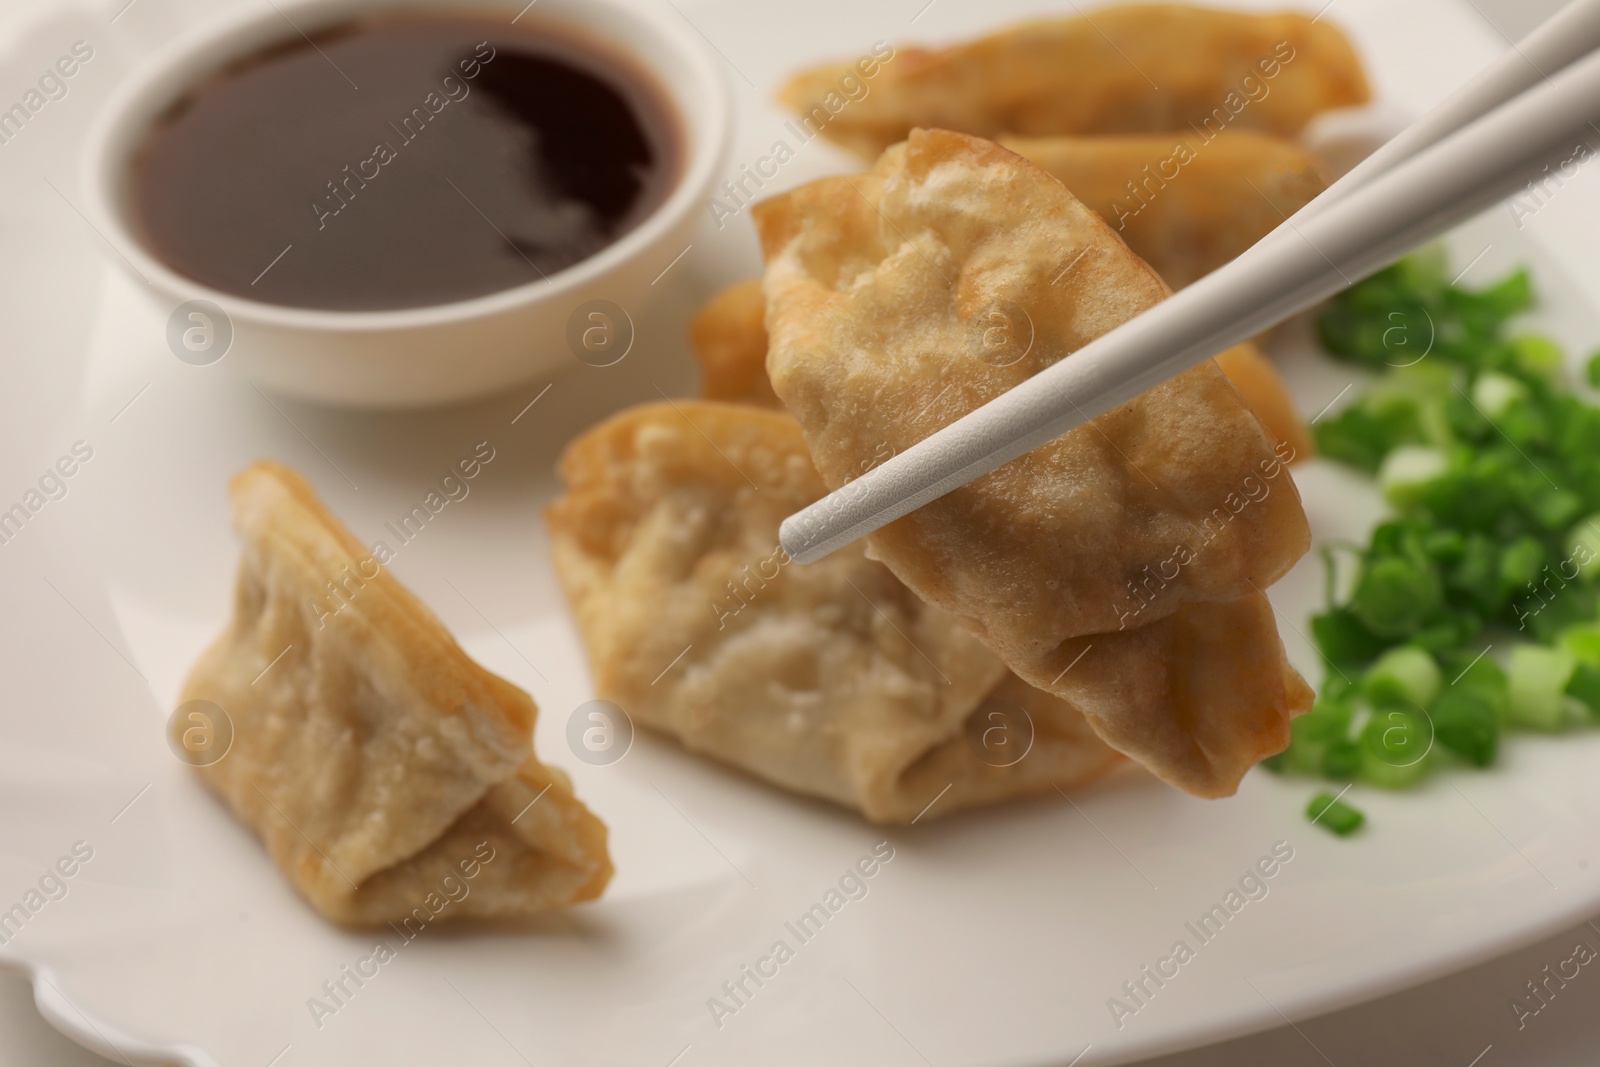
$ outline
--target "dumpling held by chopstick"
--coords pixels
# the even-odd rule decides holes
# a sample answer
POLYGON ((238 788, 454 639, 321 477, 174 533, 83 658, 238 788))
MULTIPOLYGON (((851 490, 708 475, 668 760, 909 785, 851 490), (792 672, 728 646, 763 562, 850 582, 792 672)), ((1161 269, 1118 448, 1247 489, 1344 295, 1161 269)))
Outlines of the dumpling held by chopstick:
MULTIPOLYGON (((960 617, 1022 678, 1073 703, 1107 741, 1179 787, 1200 795, 1230 794, 1250 765, 1287 744, 1289 717, 1309 704, 1309 690, 1288 665, 1263 591, 1307 550, 1310 533, 1285 462, 1217 366, 1208 361, 891 524, 870 537, 871 551, 923 599, 960 617)), ((797 418, 824 482, 835 489, 1166 297, 1166 286, 1097 216, 1035 165, 993 143, 946 131, 915 131, 865 175, 822 179, 755 207, 765 258, 769 370, 774 391, 797 418)))

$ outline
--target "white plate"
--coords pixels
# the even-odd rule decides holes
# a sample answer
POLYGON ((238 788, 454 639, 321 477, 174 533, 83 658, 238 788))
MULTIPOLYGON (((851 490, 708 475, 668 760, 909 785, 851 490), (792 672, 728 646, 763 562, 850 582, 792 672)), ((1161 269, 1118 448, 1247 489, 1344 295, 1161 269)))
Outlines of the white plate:
MULTIPOLYGON (((75 39, 93 41, 97 57, 0 152, 0 301, 8 344, 0 385, 0 509, 81 438, 95 457, 0 553, 4 638, 0 643, 0 910, 11 908, 77 841, 94 856, 0 948, 0 962, 33 973, 41 1007, 56 1026, 114 1058, 238 1064, 483 1063, 803 1064, 833 1062, 1007 1065, 1120 1062, 1295 1020, 1423 980, 1567 927, 1600 907, 1600 783, 1592 775, 1600 738, 1514 738, 1493 772, 1441 774, 1413 793, 1358 795, 1371 829, 1345 842, 1306 824, 1299 812, 1313 786, 1254 772, 1232 800, 1198 802, 1131 773, 1066 803, 1045 799, 882 832, 829 805, 795 799, 643 735, 620 763, 590 767, 565 748, 566 717, 590 694, 575 636, 547 565, 539 509, 552 491, 551 459, 561 444, 608 409, 693 388, 681 337, 686 314, 711 286, 755 270, 754 242, 742 216, 719 231, 708 222, 640 324, 635 352, 614 368, 577 367, 540 392, 428 416, 349 415, 268 400, 227 371, 179 364, 163 347, 163 313, 113 271, 73 208, 76 141, 98 96, 143 49, 189 19, 200 0, 139 0, 112 24, 121 1, 39 23, 0 62, 0 86, 24 86, 75 39), (398 552, 395 568, 485 664, 531 690, 542 708, 536 743, 611 826, 617 877, 602 901, 532 923, 428 930, 320 1021, 307 1005, 381 938, 332 928, 299 902, 250 837, 167 751, 161 728, 185 667, 226 614, 234 555, 222 494, 226 475, 260 454, 301 467, 362 538, 374 539, 480 440, 497 453, 470 491, 398 552), (1119 1029, 1106 1003, 1172 946, 1276 842, 1294 855, 1253 901, 1119 1029), (785 927, 883 839, 895 857, 814 939, 797 946, 785 927), (781 937, 797 954, 718 1027, 706 1003, 781 937)), ((871 43, 965 33, 1043 4, 940 0, 909 25, 924 1, 874 7, 838 0, 768 9, 720 0, 684 8, 711 42, 748 77, 736 165, 766 153, 783 122, 762 100, 778 71, 871 43)), ((1389 103, 1416 112, 1493 55, 1497 45, 1467 11, 1440 0, 1396 9, 1378 0, 1344 0, 1329 14, 1356 33, 1389 103)), ((1584 352, 1600 338, 1592 276, 1575 288, 1560 266, 1599 234, 1586 180, 1519 232, 1503 211, 1470 226, 1453 244, 1472 281, 1526 261, 1546 299, 1539 324, 1584 352)), ((1313 463, 1297 473, 1317 537, 1359 536, 1379 511, 1370 488, 1345 472, 1313 463)), ((1353 376, 1312 353, 1301 324, 1279 343, 1301 408, 1320 410, 1353 376)), ((1320 594, 1320 565, 1310 558, 1273 591, 1296 664, 1320 676, 1301 631, 1320 594)), ((805 146, 769 189, 849 165, 821 142, 805 146)))

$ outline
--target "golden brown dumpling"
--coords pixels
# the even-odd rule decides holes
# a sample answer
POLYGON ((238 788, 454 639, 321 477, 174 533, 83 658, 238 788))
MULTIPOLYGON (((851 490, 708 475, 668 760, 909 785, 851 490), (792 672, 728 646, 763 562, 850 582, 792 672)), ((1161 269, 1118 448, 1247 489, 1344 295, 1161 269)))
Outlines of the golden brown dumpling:
POLYGON ((1228 349, 1214 357, 1218 366, 1275 443, 1288 447, 1276 450, 1290 463, 1312 457, 1316 451, 1314 439, 1309 428, 1295 408, 1294 401, 1276 367, 1256 345, 1247 342, 1228 349))
MULTIPOLYGON (((765 370, 768 339, 763 319, 765 305, 759 278, 728 286, 709 299, 694 315, 689 330, 691 348, 700 366, 703 396, 708 399, 770 407, 781 407, 765 370)), ((1243 343, 1215 356, 1217 364, 1274 440, 1287 444, 1286 463, 1314 455, 1314 443, 1276 369, 1254 344, 1243 343)))
MULTIPOLYGON (((1286 745, 1288 720, 1310 696, 1287 664, 1263 594, 1308 548, 1309 530, 1285 461, 1214 362, 1208 361, 872 534, 871 551, 923 599, 958 616, 1021 677, 1080 708, 1105 739, 1177 786, 1200 795, 1230 794, 1249 765, 1286 745), (1203 630, 1189 621, 1225 611, 1236 645, 1220 664, 1202 665, 1188 658, 1203 630), (1121 664, 1113 675, 1069 668, 1079 651, 1121 664), (1234 694, 1183 682, 1197 673, 1238 683, 1234 694)), ((1098 217, 1035 165, 993 143, 947 131, 915 131, 864 176, 822 179, 754 207, 765 256, 769 371, 774 390, 799 421, 816 466, 831 489, 844 485, 881 457, 898 453, 1166 297, 1167 288, 1098 217), (1009 326, 1002 347, 992 344, 996 314, 1009 326)))
POLYGON ((1323 191, 1329 178, 1317 158, 1291 141, 1256 132, 1229 130, 1210 138, 1191 132, 1134 136, 1003 138, 998 142, 1029 159, 1062 182, 1075 197, 1107 220, 1120 237, 1176 291, 1235 258, 1323 191))
POLYGON ((701 378, 701 394, 705 399, 767 407, 781 407, 766 372, 767 335, 764 322, 765 306, 761 279, 757 277, 730 285, 712 295, 693 315, 688 328, 689 345, 699 367, 701 378))
POLYGON ((1322 110, 1365 103, 1370 95, 1360 63, 1346 37, 1327 20, 1296 13, 1258 14, 1178 4, 1127 4, 1094 9, 1089 13, 1027 21, 971 41, 941 49, 906 47, 878 50, 868 79, 857 62, 825 64, 796 74, 778 91, 779 102, 799 114, 798 122, 870 159, 917 127, 939 127, 987 137, 1252 129, 1292 136, 1322 110), (840 92, 864 84, 865 96, 840 92))
POLYGON ((232 743, 222 758, 198 769, 205 782, 261 837, 278 868, 323 916, 348 924, 405 923, 410 930, 437 917, 524 915, 599 896, 611 874, 605 826, 574 797, 567 775, 536 760, 530 737, 536 709, 528 694, 470 661, 434 615, 380 565, 321 503, 300 475, 277 463, 257 462, 236 476, 230 486, 234 525, 242 546, 232 620, 193 667, 182 698, 214 703, 232 724, 232 743))
POLYGON ((688 325, 688 340, 701 371, 702 395, 707 399, 774 407, 780 405, 768 379, 765 365, 767 338, 764 322, 765 306, 759 277, 732 284, 717 292, 697 310, 688 325))
POLYGON ((808 567, 792 564, 777 542, 779 521, 824 493, 794 421, 782 412, 687 399, 628 408, 572 442, 559 465, 566 492, 547 509, 556 568, 578 621, 597 690, 639 722, 678 737, 685 746, 790 789, 853 807, 873 821, 909 822, 938 800, 928 816, 1097 777, 1120 760, 1067 704, 1010 678, 996 656, 948 614, 925 604, 856 545, 808 567), (1019 721, 1027 721, 1032 748, 1013 761, 999 742, 1020 744, 1019 721))

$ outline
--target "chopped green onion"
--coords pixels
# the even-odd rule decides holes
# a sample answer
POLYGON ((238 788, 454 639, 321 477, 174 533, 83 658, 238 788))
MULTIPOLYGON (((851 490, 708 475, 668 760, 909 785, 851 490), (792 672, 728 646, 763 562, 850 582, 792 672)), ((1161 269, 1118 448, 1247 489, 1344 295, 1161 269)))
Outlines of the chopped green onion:
POLYGON ((1378 475, 1379 488, 1388 502, 1397 509, 1406 510, 1415 507, 1421 500, 1423 486, 1445 475, 1449 467, 1449 459, 1442 449, 1430 446, 1406 444, 1391 450, 1379 466, 1378 475))
POLYGON ((1584 507, 1583 498, 1569 490, 1556 488, 1548 488, 1539 492, 1529 503, 1529 509, 1533 517, 1543 530, 1554 531, 1567 527, 1582 514, 1584 507))
POLYGON ((1325 679, 1321 699, 1327 701, 1343 700, 1347 698, 1353 699, 1358 693, 1359 686, 1356 680, 1349 675, 1339 672, 1325 679))
POLYGON ((1362 571, 1352 598, 1352 609, 1358 620, 1372 633, 1386 637, 1405 637, 1419 627, 1426 616, 1438 607, 1441 597, 1438 578, 1434 573, 1399 557, 1386 557, 1373 562, 1362 571))
POLYGON ((1413 784, 1426 774, 1433 741, 1432 726, 1424 715, 1400 709, 1391 708, 1375 713, 1362 730, 1362 753, 1360 776, 1371 784, 1386 788, 1403 788, 1413 784))
POLYGON ((1589 359, 1586 364, 1586 378, 1591 387, 1600 388, 1600 351, 1596 351, 1589 359))
POLYGON ((1505 417, 1515 404, 1528 398, 1528 389, 1523 383, 1506 375, 1490 371, 1479 375, 1472 387, 1471 396, 1476 407, 1491 421, 1497 421, 1505 417))
POLYGON ((1504 669, 1484 651, 1476 653, 1462 652, 1447 660, 1445 674, 1454 677, 1445 692, 1465 692, 1473 694, 1488 704, 1496 713, 1498 720, 1503 723, 1509 718, 1509 683, 1504 669))
POLYGON ((1312 823, 1321 825, 1337 836, 1346 836, 1360 828, 1365 820, 1364 813, 1327 792, 1320 792, 1312 797, 1306 808, 1306 816, 1312 823))
POLYGON ((1587 661, 1579 661, 1565 689, 1567 695, 1577 700, 1592 717, 1600 718, 1600 665, 1587 661))
POLYGON ((1496 756, 1500 731, 1500 715, 1489 699, 1478 691, 1451 689, 1440 697, 1431 714, 1438 741, 1445 748, 1478 767, 1486 767, 1492 764, 1496 756))
POLYGON ((1600 665, 1600 623, 1590 622, 1569 627, 1558 636, 1558 646, 1574 655, 1581 662, 1600 665))
POLYGON ((1525 587, 1539 578, 1547 558, 1544 548, 1538 540, 1530 536, 1523 536, 1501 550, 1499 564, 1499 576, 1507 596, 1528 596, 1525 587))
POLYGON ((1370 661, 1382 652, 1388 641, 1370 631, 1353 612, 1346 609, 1336 609, 1314 616, 1311 621, 1312 637, 1320 653, 1330 664, 1355 667, 1370 661))
POLYGON ((1363 682, 1367 696, 1376 705, 1407 703, 1425 708, 1431 705, 1442 684, 1441 672, 1433 657, 1421 649, 1409 646, 1403 646, 1393 649, 1381 656, 1366 673, 1363 682))
POLYGON ((1580 521, 1569 531, 1566 541, 1567 558, 1577 569, 1580 576, 1593 581, 1600 573, 1600 514, 1594 514, 1580 521))
POLYGON ((1519 725, 1540 730, 1556 730, 1563 724, 1563 696, 1576 667, 1576 658, 1565 649, 1520 643, 1511 650, 1508 673, 1511 721, 1519 725))
POLYGON ((1502 589, 1499 574, 1499 554, 1492 541, 1482 534, 1474 533, 1465 536, 1465 545, 1460 557, 1446 573, 1446 583, 1451 590, 1462 595, 1470 607, 1485 613, 1495 613, 1502 605, 1502 589))
POLYGON ((1511 340, 1518 367, 1528 373, 1540 377, 1549 378, 1558 374, 1563 367, 1563 352, 1555 342, 1546 336, 1534 334, 1525 334, 1511 340))
POLYGON ((1466 535, 1459 530, 1441 529, 1428 532, 1422 537, 1422 548, 1429 559, 1441 564, 1449 564, 1458 562, 1463 558, 1467 550, 1468 542, 1466 535))
POLYGON ((1324 777, 1338 780, 1353 779, 1359 774, 1361 766, 1361 746, 1356 740, 1346 737, 1330 742, 1327 746, 1322 760, 1321 772, 1324 777))
MULTIPOLYGON (((1530 275, 1522 269, 1476 291, 1454 284, 1440 248, 1408 256, 1333 298, 1316 325, 1328 352, 1376 371, 1373 383, 1313 429, 1325 458, 1371 473, 1396 516, 1377 525, 1358 555, 1352 583, 1337 582, 1329 552, 1327 608, 1312 618, 1312 638, 1329 665, 1317 707, 1291 727, 1291 744, 1271 765, 1283 770, 1399 789, 1428 774, 1434 746, 1475 768, 1491 766, 1506 728, 1555 730, 1583 715, 1600 724, 1600 405, 1568 389, 1562 348, 1548 335, 1509 332, 1510 319, 1534 303, 1530 275)), ((1589 384, 1600 390, 1600 350, 1585 364, 1589 384)), ((1320 816, 1334 798, 1321 793, 1307 815, 1320 816)))
POLYGON ((1318 449, 1323 455, 1369 472, 1376 472, 1392 440, 1403 439, 1409 435, 1408 422, 1404 416, 1381 418, 1363 408, 1352 407, 1320 421, 1314 428, 1318 449))
POLYGON ((1314 775, 1322 773, 1326 753, 1329 745, 1348 737, 1354 709, 1346 702, 1323 698, 1318 700, 1310 711, 1291 721, 1291 743, 1284 753, 1286 769, 1300 773, 1314 775))
POLYGON ((1561 582, 1547 570, 1546 581, 1539 583, 1544 592, 1517 607, 1518 612, 1538 612, 1519 616, 1519 627, 1525 620, 1527 632, 1537 641, 1546 644, 1556 642, 1560 633, 1575 624, 1592 620, 1600 608, 1595 591, 1592 587, 1561 582))
POLYGON ((1482 310, 1502 322, 1512 314, 1526 309, 1533 301, 1531 278, 1526 269, 1518 268, 1494 285, 1474 295, 1482 310))

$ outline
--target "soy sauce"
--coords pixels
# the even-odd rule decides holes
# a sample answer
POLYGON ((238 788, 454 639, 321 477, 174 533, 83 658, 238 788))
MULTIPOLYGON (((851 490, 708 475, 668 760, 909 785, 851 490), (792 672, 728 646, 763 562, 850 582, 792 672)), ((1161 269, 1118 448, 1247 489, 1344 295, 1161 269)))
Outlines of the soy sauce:
POLYGON ((197 84, 151 127, 132 159, 129 195, 134 222, 149 249, 179 273, 219 290, 270 303, 316 309, 371 310, 423 307, 489 294, 549 276, 599 251, 633 228, 665 198, 678 177, 679 121, 647 73, 604 46, 530 21, 522 27, 478 17, 412 16, 351 22, 256 53, 197 84))

